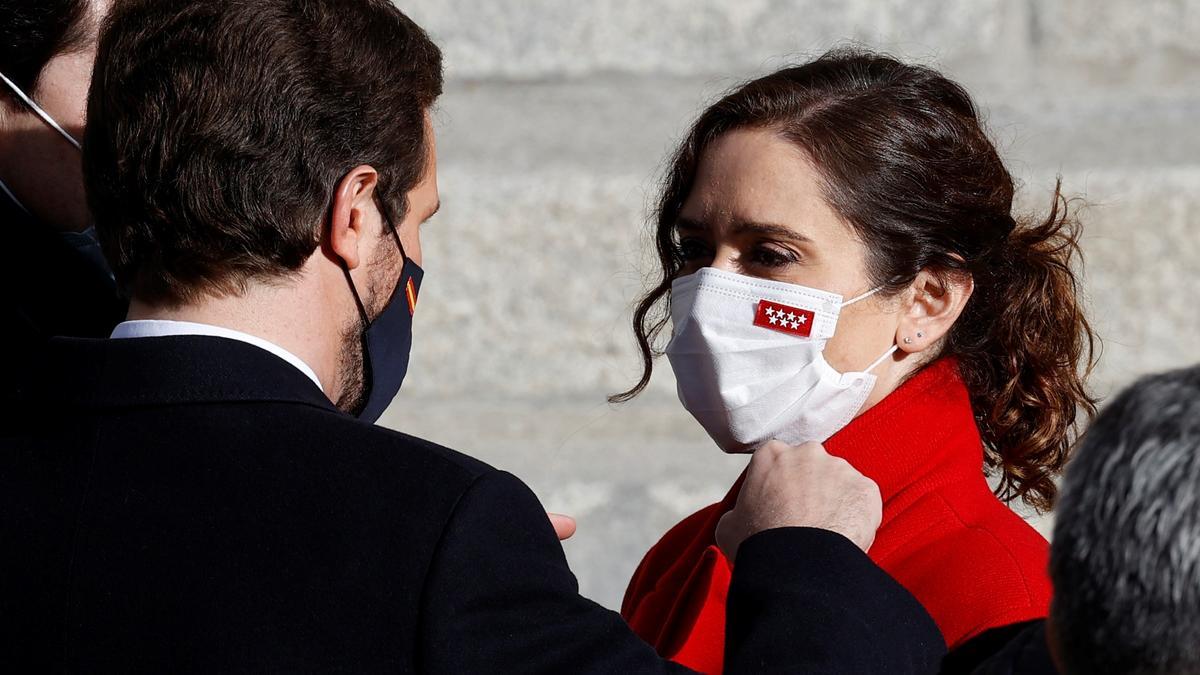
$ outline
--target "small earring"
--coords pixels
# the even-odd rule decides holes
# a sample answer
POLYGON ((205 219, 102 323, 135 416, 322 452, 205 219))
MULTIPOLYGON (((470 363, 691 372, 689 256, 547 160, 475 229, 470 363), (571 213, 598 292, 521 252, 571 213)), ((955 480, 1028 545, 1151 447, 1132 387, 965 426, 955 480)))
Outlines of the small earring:
POLYGON ((904 344, 912 344, 912 338, 910 337, 905 337, 903 340, 904 344))
POLYGON ((917 338, 919 339, 924 337, 924 333, 919 331, 918 333, 917 331, 917 338))

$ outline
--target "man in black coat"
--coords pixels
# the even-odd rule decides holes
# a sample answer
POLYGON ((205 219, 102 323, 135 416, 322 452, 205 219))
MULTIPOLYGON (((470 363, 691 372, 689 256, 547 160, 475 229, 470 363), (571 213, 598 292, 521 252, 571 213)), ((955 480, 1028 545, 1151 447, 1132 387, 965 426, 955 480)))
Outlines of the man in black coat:
MULTIPOLYGON (((56 339, 48 345, 20 400, 6 408, 0 446, 0 654, 13 672, 673 672, 680 668, 660 660, 615 614, 582 598, 541 505, 518 479, 448 449, 371 424, 403 380, 421 276, 420 224, 437 210, 436 155, 428 112, 441 90, 440 53, 423 32, 385 0, 212 0, 192 2, 122 1, 101 42, 90 100, 84 171, 100 237, 118 280, 132 296, 129 317, 108 340, 56 339)), ((816 445, 791 448, 772 443, 754 456, 740 502, 722 524, 721 543, 738 562, 729 596, 730 672, 931 672, 944 650, 937 628, 913 598, 865 557, 881 513, 875 485, 816 445)))

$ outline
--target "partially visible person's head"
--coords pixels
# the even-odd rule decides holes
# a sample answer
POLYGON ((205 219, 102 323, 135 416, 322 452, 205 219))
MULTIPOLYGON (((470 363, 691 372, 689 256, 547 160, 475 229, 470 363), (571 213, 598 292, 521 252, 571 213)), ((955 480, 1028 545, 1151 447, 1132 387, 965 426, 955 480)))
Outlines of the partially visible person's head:
POLYGON ((1054 477, 1066 459, 1078 407, 1092 408, 1079 369, 1089 361, 1092 336, 1082 312, 1072 265, 1079 228, 1057 190, 1049 214, 1029 219, 1013 212, 1014 181, 986 133, 974 103, 963 88, 934 70, 865 51, 843 48, 802 66, 786 68, 741 86, 703 112, 675 154, 656 213, 656 240, 662 276, 635 312, 634 326, 644 357, 643 379, 634 389, 613 399, 628 399, 648 383, 659 336, 670 314, 670 291, 673 280, 706 267, 833 292, 848 299, 877 288, 880 292, 843 310, 823 356, 838 372, 861 371, 895 344, 900 352, 884 365, 868 407, 925 364, 941 356, 956 358, 968 388, 991 466, 1001 469, 1002 493, 1047 508, 1055 495, 1054 477))
MULTIPOLYGON (((98 27, 111 2, 107 0, 0 0, 0 71, 69 133, 79 139, 85 126, 87 94, 95 52, 98 27)), ((25 205, 52 226, 67 230, 79 230, 88 223, 78 150, 46 124, 10 87, 0 83, 0 156, 0 177, 25 205)))
POLYGON ((1060 664, 1069 674, 1122 673, 1137 675, 1176 675, 1200 672, 1200 366, 1143 378, 1108 404, 1085 434, 1068 469, 1056 514, 1050 568, 1055 594, 1051 615, 1053 641, 1060 664))
MULTIPOLYGON (((107 3, 96 0, 0 0, 0 72, 53 113, 56 107, 61 107, 62 119, 60 123, 82 130, 82 115, 86 105, 87 86, 90 80, 90 68, 68 68, 62 57, 81 56, 77 61, 86 61, 89 54, 94 54, 98 22, 107 3), (65 106, 55 106, 57 99, 43 100, 42 94, 68 94, 74 94, 65 106)), ((0 98, 10 110, 24 111, 25 107, 16 94, 6 87, 0 86, 0 98)))
MULTIPOLYGON (((376 317, 391 298, 402 260, 391 228, 397 229, 406 255, 420 263, 419 223, 437 208, 435 150, 429 111, 442 89, 441 54, 422 29, 386 0, 221 0, 186 2, 123 0, 115 7, 101 42, 92 86, 85 146, 85 169, 89 198, 104 251, 119 282, 138 304, 183 306, 208 297, 238 296, 255 285, 285 285, 297 278, 311 258, 319 262, 312 272, 328 279, 328 293, 315 293, 310 311, 335 323, 358 326, 341 266, 347 268, 368 317, 376 317)), ((362 358, 356 344, 351 360, 362 358)))

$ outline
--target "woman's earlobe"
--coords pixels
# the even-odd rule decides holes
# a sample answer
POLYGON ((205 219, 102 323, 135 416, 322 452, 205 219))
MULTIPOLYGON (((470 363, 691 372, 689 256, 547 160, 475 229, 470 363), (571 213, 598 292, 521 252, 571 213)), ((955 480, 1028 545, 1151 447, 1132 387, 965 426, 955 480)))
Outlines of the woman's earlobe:
POLYGON ((905 335, 899 340, 897 346, 900 351, 908 354, 921 352, 929 346, 929 342, 925 338, 925 334, 922 330, 917 332, 905 335))

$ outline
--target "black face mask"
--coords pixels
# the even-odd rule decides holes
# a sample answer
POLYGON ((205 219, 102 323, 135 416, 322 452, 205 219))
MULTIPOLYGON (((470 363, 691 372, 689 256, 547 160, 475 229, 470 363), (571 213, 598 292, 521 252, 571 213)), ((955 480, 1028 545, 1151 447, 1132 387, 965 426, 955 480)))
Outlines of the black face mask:
POLYGON ((114 276, 103 254, 94 225, 81 232, 64 232, 59 235, 63 241, 80 255, 90 271, 94 272, 97 279, 106 279, 112 286, 114 293, 116 289, 114 276))
POLYGON ((412 324, 424 271, 406 255, 392 220, 384 211, 385 221, 390 229, 404 261, 400 276, 388 304, 374 320, 370 320, 351 277, 348 268, 344 268, 356 301, 362 325, 364 396, 360 410, 354 413, 357 418, 373 423, 377 421, 400 390, 408 368, 412 341, 412 324))

